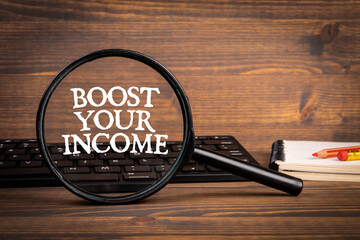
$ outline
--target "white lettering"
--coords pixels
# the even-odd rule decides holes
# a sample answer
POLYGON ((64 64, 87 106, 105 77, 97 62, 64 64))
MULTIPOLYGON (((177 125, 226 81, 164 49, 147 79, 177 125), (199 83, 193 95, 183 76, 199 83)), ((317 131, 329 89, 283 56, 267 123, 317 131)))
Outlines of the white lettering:
POLYGON ((93 106, 95 107, 99 107, 104 105, 106 101, 107 97, 106 91, 103 88, 99 87, 94 87, 92 88, 91 88, 87 95, 88 102, 93 106), (96 90, 100 91, 102 95, 102 99, 100 103, 98 104, 94 102, 93 97, 93 92, 96 90))
POLYGON ((127 151, 130 145, 130 140, 128 136, 122 133, 118 133, 116 134, 115 134, 112 138, 110 142, 110 144, 113 150, 118 153, 122 153, 127 151), (117 148, 116 143, 116 139, 118 136, 122 136, 125 140, 125 147, 122 149, 117 148))
POLYGON ((134 129, 136 130, 140 130, 141 131, 145 130, 143 126, 143 124, 144 122, 150 132, 155 132, 155 131, 151 126, 149 122, 149 119, 151 116, 150 112, 141 110, 140 110, 135 111, 139 114, 138 125, 138 127, 134 129), (147 115, 146 116, 146 118, 142 118, 143 114, 147 115))
POLYGON ((153 105, 151 103, 151 92, 154 91, 159 94, 160 94, 159 88, 142 87, 141 86, 140 91, 141 95, 145 90, 147 93, 147 101, 145 105, 143 106, 146 107, 153 107, 153 105))
POLYGON ((83 89, 79 88, 72 88, 69 90, 73 91, 74 99, 74 104, 73 109, 85 107, 87 105, 87 101, 84 97, 85 95, 85 91, 83 89), (82 102, 82 104, 79 104, 79 98, 82 102), (80 94, 80 95, 78 94, 79 92, 80 94))
POLYGON ((101 110, 97 112, 94 117, 94 122, 97 128, 101 129, 102 130, 106 130, 110 128, 113 124, 114 122, 114 118, 113 116, 109 111, 105 110, 101 110), (101 114, 104 113, 108 115, 108 117, 109 121, 107 126, 105 126, 105 127, 100 124, 100 120, 99 118, 100 114, 101 114))
POLYGON ((125 89, 121 87, 117 86, 112 88, 111 88, 108 94, 108 99, 110 103, 114 106, 121 106, 125 103, 127 99, 127 95, 125 89), (117 104, 114 100, 113 97, 113 92, 116 90, 120 90, 122 93, 122 98, 121 102, 117 104))
POLYGON ((88 112, 88 117, 87 115, 86 119, 81 116, 82 112, 74 112, 74 113, 79 119, 83 123, 83 127, 80 131, 90 130, 91 129, 87 126, 87 122, 89 118, 95 111, 93 110, 88 110, 90 111, 86 111, 88 112))
POLYGON ((109 134, 101 133, 99 133, 95 135, 92 141, 92 148, 93 148, 95 152, 100 153, 105 153, 109 151, 110 147, 109 145, 105 150, 100 150, 97 145, 97 139, 101 136, 105 136, 108 140, 109 138, 109 134))
POLYGON ((139 152, 143 152, 146 144, 147 146, 147 151, 146 149, 145 153, 153 153, 153 151, 151 149, 151 138, 152 134, 146 134, 146 137, 142 145, 139 139, 137 134, 131 134, 133 137, 133 150, 129 153, 137 153, 136 146, 138 146, 139 152))
POLYGON ((155 154, 162 154, 166 155, 168 153, 168 149, 167 148, 165 152, 161 152, 160 150, 160 147, 164 147, 165 149, 166 145, 166 141, 161 141, 161 137, 162 138, 168 139, 168 135, 164 135, 156 134, 154 135, 156 139, 156 149, 154 153, 155 154))

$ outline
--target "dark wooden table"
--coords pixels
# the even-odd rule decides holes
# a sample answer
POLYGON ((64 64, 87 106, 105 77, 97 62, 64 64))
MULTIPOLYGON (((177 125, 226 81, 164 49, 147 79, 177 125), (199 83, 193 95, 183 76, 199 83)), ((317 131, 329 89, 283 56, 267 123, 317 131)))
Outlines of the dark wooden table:
MULTIPOLYGON (((278 139, 340 141, 360 141, 360 1, 200 1, 62 1, 28 1, 0 0, 0 138, 34 138, 36 110, 43 92, 54 77, 66 64, 83 55, 99 49, 116 48, 132 49, 154 57, 170 69, 182 84, 191 102, 196 135, 233 135, 248 149, 263 166, 267 166, 272 142, 278 139)), ((137 204, 122 206, 106 206, 92 205, 74 196, 62 188, 0 189, 0 238, 51 239, 64 238, 94 239, 143 238, 194 238, 199 239, 250 238, 344 238, 351 239, 360 238, 360 183, 306 182, 302 195, 293 197, 252 182, 225 183, 171 184, 152 197, 137 204)))
POLYGON ((285 238, 291 239, 298 238, 321 238, 328 239, 339 238, 356 239, 360 237, 359 223, 360 217, 360 185, 356 183, 305 182, 305 187, 301 195, 297 197, 288 196, 275 190, 269 189, 252 182, 234 183, 213 183, 171 184, 152 197, 139 203, 131 205, 104 206, 93 205, 76 197, 62 188, 1 189, 0 225, 1 238, 46 239, 98 239, 143 238, 147 239, 172 238, 180 239, 191 238, 195 239, 256 238, 270 238, 274 239, 285 238))

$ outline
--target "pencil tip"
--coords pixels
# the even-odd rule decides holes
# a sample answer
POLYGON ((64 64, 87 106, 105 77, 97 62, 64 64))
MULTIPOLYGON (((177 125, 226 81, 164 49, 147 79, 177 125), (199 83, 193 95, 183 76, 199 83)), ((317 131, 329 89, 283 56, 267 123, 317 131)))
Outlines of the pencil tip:
POLYGON ((318 153, 313 153, 312 156, 318 157, 318 153))

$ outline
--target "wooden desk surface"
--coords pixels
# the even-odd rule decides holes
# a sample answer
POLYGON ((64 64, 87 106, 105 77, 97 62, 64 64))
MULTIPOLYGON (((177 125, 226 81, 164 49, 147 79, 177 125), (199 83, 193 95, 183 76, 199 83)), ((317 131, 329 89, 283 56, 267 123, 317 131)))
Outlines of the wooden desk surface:
MULTIPOLYGON (((299 196, 294 197, 278 191, 253 182, 199 183, 169 184, 162 190, 151 197, 135 204, 127 205, 94 205, 77 197, 61 187, 51 188, 24 188, 0 189, 0 235, 1 239, 149 239, 222 239, 239 238, 250 239, 254 238, 285 239, 303 238, 344 239, 356 239, 360 237, 360 183, 324 182, 317 182, 305 181, 303 191, 299 196)), ((264 165, 267 159, 263 158, 270 153, 261 153, 255 152, 254 156, 264 165)))
POLYGON ((62 188, 0 189, 0 235, 2 239, 40 239, 123 239, 155 239, 172 237, 178 239, 221 239, 232 238, 236 239, 269 238, 273 239, 286 238, 290 239, 299 238, 322 238, 327 239, 340 238, 355 239, 360 237, 360 185, 356 183, 305 182, 305 186, 301 195, 297 197, 290 196, 252 182, 232 182, 230 183, 211 183, 171 184, 155 195, 137 204, 112 206, 92 205, 84 200, 78 198, 62 188))
MULTIPOLYGON (((135 50, 154 57, 170 69, 181 83, 190 99, 196 134, 203 135, 230 134, 236 137, 256 158, 263 166, 267 166, 272 142, 277 139, 341 141, 360 141, 360 5, 359 1, 256 1, 179 1, 175 2, 157 1, 45 1, 0 0, 0 138, 35 138, 35 116, 42 93, 58 71, 71 61, 94 50, 109 48, 122 48, 135 50)), ((306 182, 303 193, 298 197, 291 197, 251 182, 244 183, 172 184, 149 199, 137 204, 125 206, 93 206, 79 199, 61 188, 0 189, 0 238, 52 239, 61 238, 108 239, 145 237, 157 239, 161 237, 222 239, 227 238, 280 238, 360 238, 360 185, 356 183, 306 182)))

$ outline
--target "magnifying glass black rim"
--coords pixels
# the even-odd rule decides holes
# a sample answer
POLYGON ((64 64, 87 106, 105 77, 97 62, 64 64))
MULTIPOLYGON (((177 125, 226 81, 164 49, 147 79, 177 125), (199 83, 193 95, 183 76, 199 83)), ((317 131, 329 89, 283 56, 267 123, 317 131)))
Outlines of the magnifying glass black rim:
POLYGON ((82 57, 74 61, 67 66, 55 77, 46 90, 41 100, 37 114, 37 120, 36 124, 37 130, 37 137, 40 149, 50 169, 69 191, 85 199, 98 203, 116 204, 133 202, 147 197, 155 193, 165 186, 176 173, 185 161, 190 158, 194 150, 194 136, 191 112, 189 101, 182 87, 173 74, 164 66, 154 59, 141 53, 129 50, 121 49, 106 49, 104 50, 96 51, 82 57), (154 69, 165 78, 175 93, 177 97, 181 107, 183 118, 183 143, 178 157, 170 170, 158 181, 153 185, 141 191, 129 195, 118 197, 110 197, 101 195, 97 195, 79 187, 62 176, 58 169, 51 159, 45 140, 44 123, 45 114, 47 106, 52 94, 61 81, 72 71, 85 63, 104 57, 122 57, 136 60, 145 64, 154 69))

